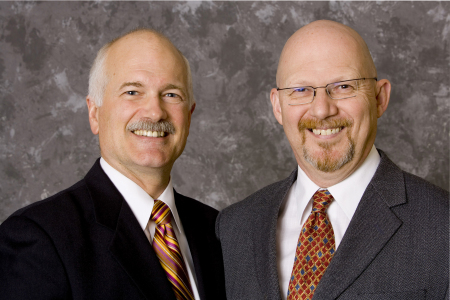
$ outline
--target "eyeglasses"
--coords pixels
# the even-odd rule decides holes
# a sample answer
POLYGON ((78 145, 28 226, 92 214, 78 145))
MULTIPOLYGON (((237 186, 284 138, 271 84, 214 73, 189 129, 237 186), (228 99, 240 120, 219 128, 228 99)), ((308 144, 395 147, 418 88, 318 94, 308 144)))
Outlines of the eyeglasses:
POLYGON ((343 99, 355 97, 359 87, 359 81, 373 79, 377 82, 377 78, 363 78, 353 79, 331 83, 330 83, 325 86, 318 87, 306 86, 301 87, 281 88, 277 88, 277 91, 284 91, 288 98, 288 105, 298 105, 312 103, 316 94, 316 89, 321 88, 325 88, 328 95, 331 99, 343 99))

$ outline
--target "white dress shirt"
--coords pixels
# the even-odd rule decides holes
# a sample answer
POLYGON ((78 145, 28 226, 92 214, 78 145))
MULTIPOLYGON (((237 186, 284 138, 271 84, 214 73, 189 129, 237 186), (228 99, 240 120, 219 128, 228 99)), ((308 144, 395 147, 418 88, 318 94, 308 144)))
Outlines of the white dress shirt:
MULTIPOLYGON (((154 203, 154 199, 141 188, 141 187, 108 164, 102 157, 99 164, 122 195, 128 204, 149 241, 151 244, 155 233, 156 223, 150 220, 150 218, 154 203)), ((169 183, 163 193, 159 196, 157 200, 163 201, 170 209, 173 217, 171 223, 175 231, 183 258, 185 262, 193 293, 196 300, 200 300, 198 292, 196 276, 192 258, 186 237, 175 204, 172 180, 170 179, 169 183)))
MULTIPOLYGON (((282 299, 287 299, 287 293, 295 257, 296 247, 301 229, 311 213, 312 207, 312 198, 314 194, 320 187, 310 180, 299 166, 297 179, 291 187, 280 209, 277 227, 277 257, 279 281, 282 299)), ((361 166, 345 180, 327 189, 335 199, 326 211, 333 228, 335 237, 335 248, 337 249, 342 239, 363 194, 370 181, 375 173, 380 161, 380 157, 374 145, 368 156, 361 166)))

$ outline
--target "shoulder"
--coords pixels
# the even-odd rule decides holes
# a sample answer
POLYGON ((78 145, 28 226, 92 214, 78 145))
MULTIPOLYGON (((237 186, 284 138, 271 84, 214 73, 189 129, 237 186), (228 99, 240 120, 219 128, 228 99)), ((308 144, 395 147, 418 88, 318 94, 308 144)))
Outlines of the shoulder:
MULTIPOLYGON (((229 219, 237 218, 246 219, 251 218, 256 214, 260 214, 261 211, 265 211, 273 209, 273 207, 278 205, 284 198, 297 177, 297 167, 287 178, 271 184, 261 189, 250 195, 241 201, 231 205, 221 211, 219 218, 224 222, 229 219)), ((230 220, 230 222, 235 222, 234 220, 230 220)))
POLYGON ((95 219, 92 202, 90 200, 89 192, 83 180, 73 186, 54 195, 48 198, 34 203, 18 210, 5 220, 0 226, 0 243, 13 245, 17 249, 29 249, 26 245, 30 245, 38 242, 43 247, 56 247, 57 248, 75 236, 79 237, 83 228, 88 228, 91 223, 95 222, 95 219))
POLYGON ((434 198, 442 200, 446 200, 448 202, 449 191, 447 191, 429 182, 422 178, 407 172, 403 171, 404 176, 405 180, 405 184, 408 190, 410 190, 420 194, 422 196, 434 197, 434 198))
POLYGON ((392 162, 384 152, 378 149, 381 157, 381 161, 372 181, 372 182, 376 182, 379 187, 391 192, 393 192, 401 186, 399 185, 404 185, 407 198, 420 198, 425 199, 429 198, 434 200, 448 203, 449 199, 449 192, 417 176, 402 170, 393 162, 392 162))
POLYGON ((37 222, 49 222, 56 219, 61 218, 60 221, 67 220, 68 216, 77 212, 80 212, 80 206, 85 206, 82 202, 89 198, 89 192, 83 179, 72 186, 48 198, 33 203, 20 209, 11 215, 5 222, 12 217, 17 217, 28 218, 37 222))
MULTIPOLYGON (((85 177, 70 187, 61 191, 51 197, 33 203, 20 209, 11 215, 10 218, 29 219, 36 223, 49 228, 54 231, 63 229, 61 224, 72 224, 67 226, 66 229, 70 228, 74 229, 82 220, 93 219, 94 211, 94 204, 92 200, 96 197, 98 198, 99 190, 109 192, 101 198, 103 202, 107 202, 109 207, 112 206, 112 199, 119 193, 113 188, 115 187, 103 171, 101 167, 98 159, 87 173, 85 177)), ((4 223, 8 221, 8 218, 4 223)))
POLYGON ((187 215, 192 214, 199 218, 207 221, 214 222, 219 212, 214 208, 197 200, 183 195, 175 191, 174 192, 175 200, 177 208, 179 214, 187 215))
POLYGON ((14 295, 14 298, 28 299, 31 294, 39 289, 41 299, 66 299, 70 293, 67 275, 64 264, 68 257, 75 253, 75 249, 81 247, 78 245, 86 243, 80 242, 81 228, 87 229, 79 224, 86 224, 85 220, 93 218, 93 214, 90 213, 89 192, 83 179, 74 185, 46 199, 34 203, 16 211, 0 225, 0 279, 8 279, 7 286, 0 284, 0 289, 8 295, 14 295), (12 276, 12 269, 17 276, 12 276), (28 284, 23 284, 24 279, 28 284))
POLYGON ((436 211, 444 211, 448 216, 449 206, 449 200, 450 196, 449 192, 419 177, 415 175, 403 171, 405 183, 406 196, 409 201, 416 201, 418 204, 427 205, 431 204, 436 207, 436 211))
POLYGON ((402 170, 394 163, 390 160, 384 152, 379 150, 381 158, 380 164, 371 182, 372 186, 376 189, 383 199, 392 207, 404 207, 404 209, 408 209, 411 214, 416 214, 427 218, 431 223, 437 216, 443 216, 448 220, 449 208, 449 192, 417 176, 402 170), (428 212, 432 212, 435 217, 428 217, 428 212))

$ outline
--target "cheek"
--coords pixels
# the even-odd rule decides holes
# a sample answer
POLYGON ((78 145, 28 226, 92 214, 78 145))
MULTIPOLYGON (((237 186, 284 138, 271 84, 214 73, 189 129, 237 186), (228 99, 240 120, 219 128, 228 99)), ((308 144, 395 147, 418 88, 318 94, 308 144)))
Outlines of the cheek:
POLYGON ((288 106, 282 108, 282 112, 283 126, 289 128, 297 129, 298 128, 298 124, 305 114, 307 112, 300 106, 288 106))
POLYGON ((110 141, 114 140, 118 138, 122 138, 124 133, 126 132, 126 127, 132 118, 132 116, 127 110, 114 108, 109 107, 109 110, 104 110, 100 117, 99 127, 100 135, 102 135, 110 141))
POLYGON ((110 114, 110 118, 112 122, 111 126, 118 127, 126 127, 129 122, 137 117, 139 110, 139 108, 134 105, 131 104, 133 103, 126 102, 122 102, 124 103, 120 103, 120 105, 116 105, 115 107, 111 108, 110 114))
POLYGON ((354 125, 354 129, 358 134, 362 138, 368 138, 373 130, 373 128, 377 126, 376 105, 369 105, 372 103, 364 101, 363 105, 359 105, 355 107, 348 111, 348 115, 353 119, 354 125))
POLYGON ((174 124, 174 125, 178 126, 182 129, 189 129, 191 117, 189 110, 185 107, 176 107, 176 109, 168 110, 167 110, 169 117, 174 124))

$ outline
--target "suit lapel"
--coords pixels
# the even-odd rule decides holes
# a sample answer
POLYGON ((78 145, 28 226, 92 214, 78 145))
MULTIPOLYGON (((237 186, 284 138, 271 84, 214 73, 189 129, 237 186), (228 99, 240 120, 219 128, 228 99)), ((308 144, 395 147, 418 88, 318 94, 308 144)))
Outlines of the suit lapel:
POLYGON ((202 238, 201 235, 197 235, 198 231, 202 229, 201 225, 196 227, 195 212, 191 212, 192 207, 188 204, 189 200, 181 195, 174 191, 175 202, 180 219, 187 239, 193 262, 198 285, 197 286, 198 291, 201 299, 205 299, 205 287, 203 283, 205 279, 205 276, 204 271, 201 266, 202 266, 201 260, 210 260, 209 253, 204 253, 202 249, 208 249, 208 244, 207 237, 202 238), (206 257, 202 256, 203 253, 206 257))
POLYGON ((205 209, 204 205, 194 200, 184 196, 174 191, 175 202, 177 209, 189 247, 193 262, 197 281, 197 288, 201 299, 225 299, 223 261, 220 245, 215 236, 214 225, 218 212, 211 208, 205 209))
POLYGON ((96 220, 98 223, 111 229, 112 237, 110 248, 111 253, 116 260, 136 285, 137 287, 147 299, 154 299, 175 300, 175 296, 157 257, 130 208, 122 196, 104 172, 98 161, 86 176, 85 181, 89 189, 94 206, 96 220))
POLYGON ((160 299, 175 300, 175 296, 164 271, 161 266, 160 262, 133 214, 127 203, 123 200, 123 205, 118 219, 116 231, 109 250, 119 263, 133 280, 145 296, 149 299, 160 299))
POLYGON ((381 162, 375 174, 367 188, 352 219, 340 245, 320 282, 314 295, 314 299, 335 299, 345 291, 371 263, 377 255, 395 234, 402 224, 402 221, 391 211, 391 207, 405 203, 405 194, 403 176, 402 172, 380 151, 381 157, 381 162))
POLYGON ((293 183, 297 177, 297 168, 289 177, 282 181, 272 185, 274 188, 266 198, 259 202, 259 206, 255 208, 255 214, 256 219, 254 223, 258 225, 253 228, 253 244, 254 248, 253 251, 255 259, 255 266, 261 289, 267 299, 281 299, 281 294, 279 284, 277 261, 276 239, 277 223, 279 211, 285 197, 293 183))

